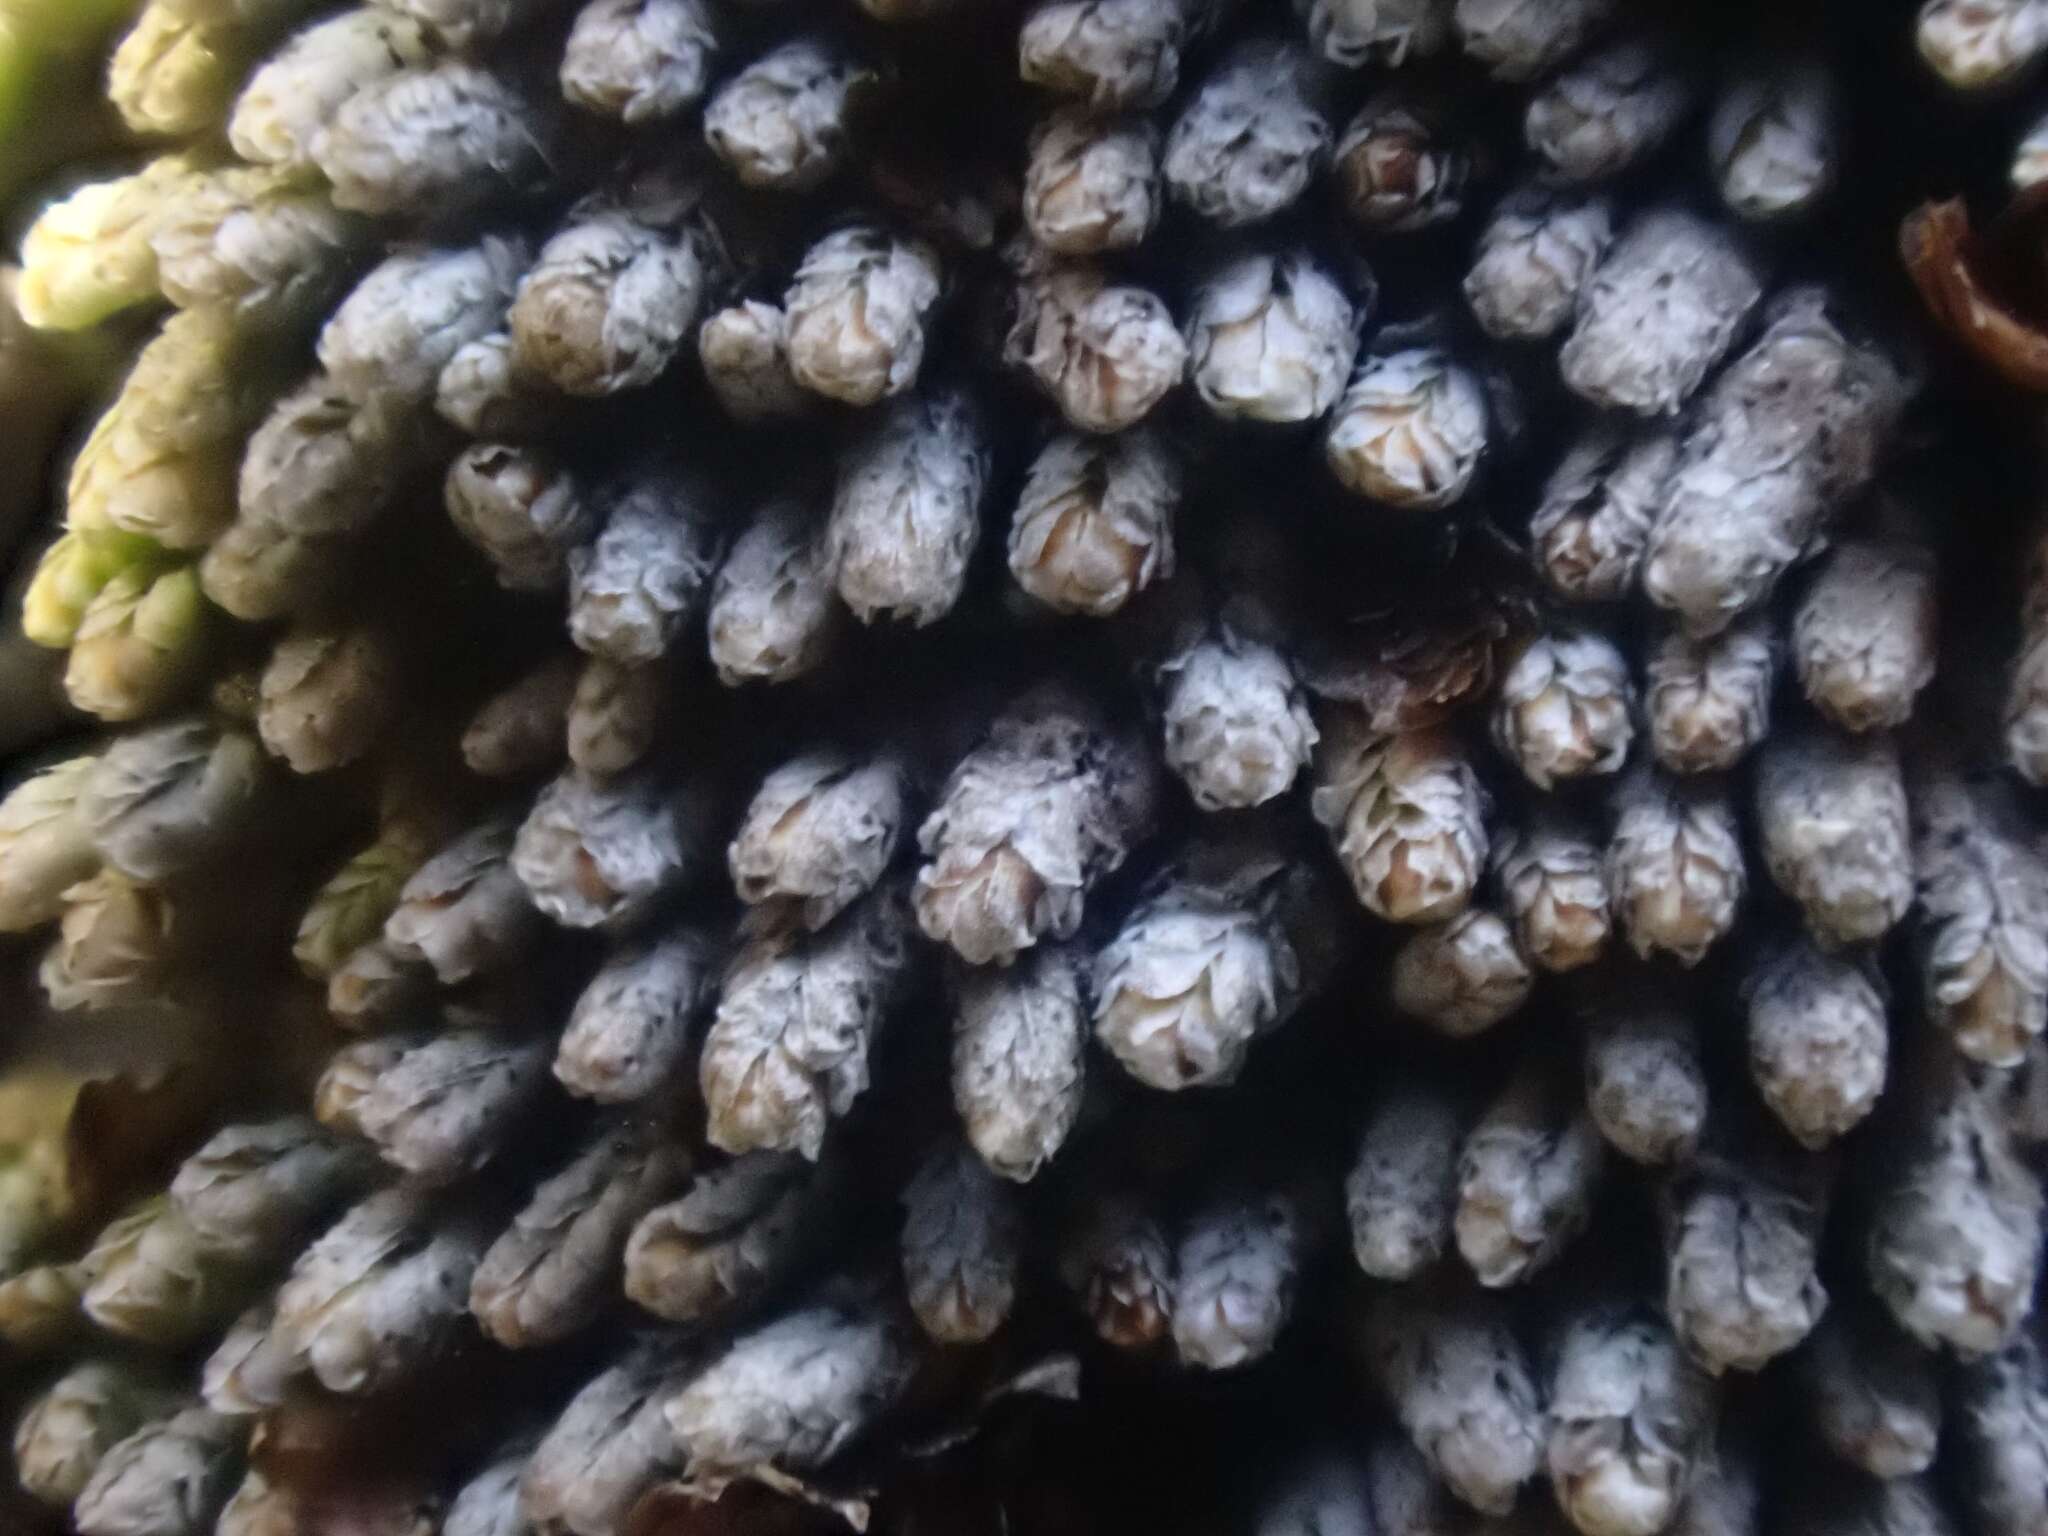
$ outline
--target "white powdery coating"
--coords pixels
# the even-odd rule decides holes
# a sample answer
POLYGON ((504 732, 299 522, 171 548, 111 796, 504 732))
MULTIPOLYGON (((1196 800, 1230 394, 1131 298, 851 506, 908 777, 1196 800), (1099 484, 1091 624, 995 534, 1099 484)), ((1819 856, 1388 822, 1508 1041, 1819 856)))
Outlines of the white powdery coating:
POLYGON ((1370 1368, 1412 1444, 1456 1497, 1484 1514, 1505 1515, 1513 1507, 1519 1488, 1542 1468, 1545 1428, 1540 1396, 1527 1360, 1495 1298, 1423 1287, 1379 1294, 1370 1300, 1362 1329, 1370 1368))
POLYGON ((402 1184, 368 1197, 302 1254, 278 1293, 275 1325, 285 1346, 328 1391, 349 1395, 378 1392, 409 1375, 453 1339, 465 1314, 470 1278, 489 1238, 474 1215, 436 1211, 427 1193, 402 1184))
POLYGON ((1536 571, 1552 591, 1570 602, 1615 602, 1631 593, 1671 471, 1677 467, 1677 438, 1665 431, 1635 437, 1614 425, 1596 424, 1573 444, 1548 478, 1530 522, 1530 551, 1536 560, 1536 571))
POLYGON ((565 1338, 598 1319, 618 1289, 621 1260, 635 1224, 655 1205, 679 1192, 689 1177, 692 1159, 687 1149, 629 1126, 605 1131, 565 1167, 536 1186, 528 1203, 484 1254, 471 1279, 467 1306, 492 1341, 509 1349, 537 1347, 565 1338))
POLYGON ((1137 742, 1109 734, 1088 709, 1041 692, 1023 700, 993 724, 986 739, 955 768, 917 838, 926 861, 917 873, 913 895, 918 924, 929 938, 948 944, 971 964, 1006 963, 1044 938, 1068 939, 1078 930, 1087 893, 1097 880, 1119 867, 1150 824, 1155 810, 1155 777, 1137 742))
POLYGON ((1155 1215, 1122 1194, 1097 1194, 1088 1200, 1084 1213, 1060 1245, 1058 1274, 1104 1342, 1121 1349, 1145 1350, 1161 1342, 1169 1332, 1175 1284, 1173 1251, 1155 1215))
MULTIPOLYGON (((360 404, 319 372, 278 399, 247 440, 236 488, 237 522, 227 536, 246 530, 305 540, 328 540, 322 557, 331 565, 341 564, 335 551, 342 542, 364 538, 389 508, 404 478, 415 471, 425 442, 414 403, 396 398, 360 404)), ((286 573, 285 606, 302 613, 309 606, 286 573)))
POLYGON ((238 1469, 245 1425, 202 1408, 190 1407, 140 1429, 108 1450, 75 1501, 71 1522, 81 1536, 203 1536, 227 1498, 238 1469))
POLYGON ((1828 955, 1800 942, 1763 959, 1751 973, 1744 987, 1748 1018, 1748 1049, 1750 1073, 1763 1099, 1787 1130, 1806 1147, 1819 1148, 1847 1133, 1871 1112, 1885 1084, 1889 1052, 1885 996, 1877 976, 1864 964, 1828 955))
POLYGON ((114 868, 141 881, 160 882, 218 861, 255 829, 263 814, 271 779, 254 740, 243 731, 222 731, 205 718, 191 718, 128 734, 115 740, 89 768, 77 793, 74 813, 99 853, 114 868))
POLYGON ((522 1513, 539 1530, 563 1529, 577 1536, 614 1536, 644 1490, 677 1471, 681 1459, 663 1412, 666 1397, 686 1380, 694 1358, 687 1348, 665 1336, 645 1338, 578 1392, 534 1449, 520 1484, 522 1513))
POLYGON ((238 97, 226 128, 234 152, 248 162, 304 169, 312 167, 314 145, 319 134, 357 90, 402 70, 427 64, 431 53, 428 37, 418 23, 374 6, 364 6, 332 17, 300 31, 256 70, 238 97))
POLYGON ((1685 774, 1722 772, 1732 768, 1765 739, 1770 727, 1770 704, 1782 650, 1767 615, 1742 618, 1717 635, 1697 640, 1677 629, 1665 633, 1650 650, 1644 662, 1643 698, 1652 755, 1668 771, 1685 774))
POLYGON ((1916 1112, 1916 1122, 1895 1151, 1896 1165, 1875 1199, 1866 1249, 1868 1282, 1902 1328, 1926 1345, 1970 1356, 1992 1353, 2011 1342, 2031 1307, 2042 1247, 2042 1185, 2019 1157, 1985 1097, 1963 1079, 1960 1067, 1949 1067, 1916 1112))
POLYGON ((1875 1477, 1887 1479, 1916 1476, 1931 1467, 1942 1435, 1943 1411, 1936 1357, 1872 1315, 1852 1318, 1840 1309, 1821 1322, 1801 1354, 1800 1382, 1810 1402, 1813 1421, 1823 1442, 1831 1452, 1875 1477))
POLYGON ((2012 768, 2031 784, 2048 785, 2048 624, 2028 633, 2014 662, 2003 709, 2003 721, 2007 756, 2012 768))
POLYGON ((942 618, 959 599, 980 534, 980 511, 990 471, 990 451, 982 415, 967 396, 949 393, 909 398, 886 409, 849 450, 841 462, 824 539, 824 555, 840 597, 863 623, 898 617, 920 627, 942 618))
POLYGON ((1550 790, 1557 781, 1619 772, 1633 740, 1633 695, 1626 658, 1609 639, 1589 631, 1559 630, 1537 637, 1519 655, 1501 679, 1492 712, 1492 735, 1501 752, 1539 789, 1550 790))
POLYGON ((1486 67, 1497 80, 1524 81, 1538 78, 1573 53, 1618 9, 1618 0, 1456 0, 1453 19, 1463 51, 1486 67))
POLYGON ((1966 785, 1946 778, 1915 787, 1916 857, 1921 923, 1919 933, 1923 994, 1929 1014, 1967 1058, 2000 1068, 2020 1067, 2048 1024, 2048 860, 2020 836, 2018 827, 1974 803, 1966 785))
POLYGON ((313 139, 312 158, 331 184, 336 206, 365 214, 445 213, 525 189, 545 176, 550 154, 536 127, 545 120, 540 109, 488 69, 466 62, 444 61, 425 68, 409 68, 365 84, 344 102, 313 139))
POLYGON ((1187 365, 1187 347, 1164 301, 1146 288, 1112 283, 1107 274, 1091 266, 1069 266, 1023 281, 1016 297, 1016 316, 1004 342, 1004 361, 1025 371, 1058 407, 1069 425, 1083 432, 1114 433, 1136 425, 1182 380, 1187 365))
POLYGON ((1181 47, 1189 30, 1183 0, 1050 0, 1027 15, 1019 32, 1019 70, 1022 80, 1083 101, 1095 112, 1150 109, 1166 102, 1178 84, 1181 47))
POLYGON ((1034 242, 1043 249, 1064 256, 1090 256, 1140 246, 1158 220, 1163 196, 1159 168, 1160 140, 1156 127, 1141 117, 1099 119, 1081 108, 1069 107, 1055 111, 1032 131, 1023 192, 1023 213, 1034 242))
POLYGON ((1395 86, 1372 97, 1349 122, 1334 151, 1334 175, 1340 207, 1370 233, 1404 234, 1424 230, 1460 216, 1476 166, 1467 140, 1457 133, 1437 97, 1395 86))
POLYGON ((748 807, 725 855, 736 893, 751 906, 779 898, 801 902, 805 925, 819 930, 879 882, 901 845, 910 811, 910 787, 903 764, 892 757, 858 760, 838 752, 822 751, 802 755, 769 772, 748 807))
POLYGON ((258 727, 265 748, 300 775, 326 772, 360 759, 376 747, 399 710, 405 658, 388 632, 363 626, 335 629, 302 629, 280 638, 261 676, 258 727))
POLYGON ((1548 1079, 1539 1068, 1523 1069, 1473 1125, 1459 1153, 1459 1198, 1453 1225, 1459 1251, 1484 1287, 1495 1288, 1522 1283, 1548 1265, 1586 1227, 1603 1163, 1604 1145, 1572 1082, 1548 1079))
POLYGON ((849 1305, 819 1304, 799 1310, 744 1335, 664 1406, 666 1420, 694 1480, 710 1486, 766 1468, 799 1473, 822 1465, 888 1407, 908 1383, 918 1355, 901 1321, 881 1306, 856 1302, 849 1305))
POLYGON ((529 1536, 530 1528, 519 1505, 519 1483, 529 1456, 524 1446, 513 1449, 468 1479, 450 1501, 440 1529, 440 1536, 529 1536))
POLYGON ((559 407, 552 390, 518 366, 510 332, 496 331, 457 350, 442 371, 436 383, 435 411, 443 420, 470 438, 497 439, 535 435, 545 431, 559 407))
POLYGON ((1665 208, 1638 217, 1607 256, 1581 294, 1576 324, 1560 353, 1560 372, 1569 388, 1595 405, 1650 417, 1675 415, 1725 353, 1763 294, 1757 267, 1725 231, 1688 213, 1665 208))
POLYGON ((1303 1214, 1284 1193, 1228 1197, 1193 1215, 1176 1248, 1177 1279, 1172 1310, 1172 1337, 1181 1363, 1213 1371, 1236 1369, 1270 1354, 1292 1311, 1306 1243, 1303 1214))
POLYGON ((1737 78, 1721 95, 1707 126, 1708 156, 1723 203, 1739 217, 1755 220, 1785 218, 1806 212, 1832 188, 1839 167, 1840 147, 1833 81, 1824 66, 1795 60, 1737 78))
POLYGON ((1653 1536, 1669 1527, 1688 1489, 1696 1460, 1709 1451, 1718 1403, 1712 1382, 1683 1354, 1667 1323, 1648 1305, 1595 1306, 1569 1319, 1555 1341, 1546 1395, 1550 1426, 1546 1457, 1552 1489, 1563 1511, 1583 1536, 1653 1536))
POLYGON ((663 374, 693 333, 707 278, 692 238, 652 227, 625 211, 604 211, 576 220, 550 237, 521 281, 506 319, 519 365, 569 396, 602 397, 651 385, 663 374))
POLYGON ((1657 43, 1632 38, 1599 51, 1555 76, 1532 97, 1524 118, 1524 139, 1553 177, 1569 182, 1588 182, 1616 176, 1655 150, 1691 111, 1694 89, 1657 43))
POLYGON ((85 755, 47 768, 17 784, 0 803, 0 932, 25 933, 61 916, 64 891, 91 876, 101 861, 91 830, 79 813, 79 797, 98 759, 85 755))
POLYGON ((1375 735, 1360 715, 1334 712, 1316 751, 1311 809, 1315 819, 1329 831, 1338 857, 1360 901, 1376 915, 1393 922, 1421 924, 1446 920, 1466 908, 1485 866, 1488 848, 1483 791, 1455 738, 1436 730, 1388 736, 1375 735))
POLYGON ((566 43, 558 77, 564 98, 573 104, 633 127, 677 117, 703 98, 718 42, 711 8, 697 0, 593 0, 578 13, 566 43))
POLYGON ((1927 0, 1920 10, 1916 25, 1916 42, 1920 55, 1947 84, 1962 90, 1984 90, 2012 80, 2035 64, 2048 50, 2048 9, 2035 0, 1927 0))
POLYGON ((1452 40, 1452 0, 1297 0, 1312 47, 1329 61, 1351 69, 1374 63, 1397 69, 1412 59, 1428 58, 1444 50, 1452 40))
POLYGON ((1938 581, 1934 558, 1925 548, 1906 543, 1853 540, 1840 543, 1828 554, 1800 602, 1791 627, 1791 646, 1802 689, 1819 712, 1841 728, 1860 733, 1901 726, 1910 718, 1917 695, 1932 681, 1936 670, 1938 581))
POLYGON ((488 238, 468 249, 400 251, 371 271, 351 292, 323 327, 317 352, 331 386, 359 403, 383 402, 400 407, 422 407, 433 399, 441 371, 461 347, 500 329, 531 254, 523 242, 488 238))
POLYGON ((624 1290, 628 1299, 655 1315, 681 1324, 712 1321, 751 1299, 816 1246, 817 1228, 826 1225, 827 1180, 794 1154, 757 1151, 701 1172, 680 1197, 647 1212, 633 1229, 624 1253, 624 1290))
POLYGON ((823 661, 844 619, 834 591, 832 564, 819 529, 800 502, 785 500, 767 504, 735 541, 713 584, 707 619, 710 657, 722 683, 731 688, 750 681, 786 682, 812 671, 823 661))
POLYGON ((467 54, 547 15, 561 0, 375 0, 384 7, 416 18, 449 50, 467 54))
POLYGON ((668 654, 681 631, 695 620, 706 600, 723 548, 701 489, 658 469, 643 473, 631 472, 611 498, 603 528, 593 542, 573 550, 569 557, 569 634, 583 651, 628 666, 653 662, 668 654))
POLYGON ((1304 88, 1309 61, 1300 50, 1285 44, 1257 42, 1240 46, 1205 79, 1168 134, 1161 168, 1171 195, 1201 217, 1231 229, 1272 217, 1302 197, 1329 150, 1333 131, 1304 88))
POLYGON ((1213 272, 1197 291, 1187 328, 1191 381, 1200 400, 1225 419, 1288 424, 1316 420, 1333 406, 1351 369, 1358 342, 1358 316, 1341 286, 1306 254, 1269 255, 1252 252, 1213 272))
POLYGON ((877 891, 821 933, 812 935, 771 908, 756 909, 746 943, 730 966, 700 1060, 699 1075, 708 1114, 707 1135, 712 1144, 735 1154, 758 1150, 796 1151, 815 1162, 831 1122, 846 1113, 869 1084, 869 1052, 905 983, 913 959, 909 921, 899 891, 877 891))
POLYGON ((273 1310, 267 1301, 244 1312, 237 1318, 201 1367, 200 1394, 205 1405, 217 1413, 252 1419, 282 1404, 297 1368, 273 1327, 273 1310))
POLYGON ((1588 1021, 1584 1079, 1587 1108, 1604 1139, 1625 1157, 1647 1166, 1679 1165, 1691 1157, 1706 1122, 1710 1096, 1697 1028, 1687 1016, 1653 1002, 1626 1009, 1616 1007, 1588 1021))
POLYGON ((861 94, 880 84, 877 72, 822 41, 799 38, 767 52, 720 86, 704 112, 704 133, 707 143, 744 186, 800 192, 817 188, 841 166, 852 146, 853 114, 861 94))
POLYGON ((1163 889, 1134 910, 1096 957, 1093 976, 1094 1026, 1097 1038, 1137 1080, 1161 1091, 1227 1083, 1239 1074, 1254 1039, 1283 1023, 1297 1005, 1303 990, 1302 962, 1267 896, 1256 887, 1257 871, 1238 888, 1188 875, 1172 877, 1163 889))
POLYGON ((1799 904, 1809 929, 1824 946, 1877 941, 1905 915, 1915 894, 1905 786, 1896 748, 1888 739, 1811 731, 1793 737, 1773 736, 1759 756, 1755 782, 1756 816, 1766 864, 1775 883, 1799 904))
POLYGON ((369 1171, 360 1149, 326 1135, 316 1123, 301 1115, 277 1120, 230 1126, 217 1133, 181 1164, 169 1188, 170 1198, 210 1255, 247 1263, 282 1258, 289 1253, 301 1229, 339 1195, 357 1185, 369 1171))
POLYGON ((1324 440, 1325 458, 1340 483, 1360 495, 1403 510, 1438 510, 1458 503, 1472 484, 1487 445, 1489 416, 1484 389, 1477 376, 1437 349, 1425 348, 1365 357, 1335 409, 1324 440))
POLYGON ((1022 1218, 1012 1192, 967 1146, 948 1143, 935 1150, 904 1190, 901 1254, 904 1283, 911 1310, 925 1333, 941 1344, 971 1344, 989 1339, 1008 1317, 1018 1286, 1023 1234, 1022 1218))
POLYGON ((1541 187, 1528 187, 1511 194, 1498 205, 1479 239, 1473 263, 1464 279, 1463 292, 1481 328, 1496 339, 1540 341, 1555 335, 1572 319, 1584 289, 1613 241, 1613 207, 1603 196, 1566 196, 1541 187))
POLYGON ((1972 1366, 1964 1377, 1957 1414, 1957 1428, 1976 1517, 1985 1536, 2022 1536, 2048 1527, 2048 1373, 2044 1373, 2039 1347, 2024 1338, 1991 1359, 1972 1366))
POLYGON ((1371 1109, 1344 1191, 1354 1259, 1367 1275, 1389 1281, 1409 1280, 1431 1267, 1451 1249, 1457 1197, 1457 1157, 1465 1129, 1456 1102, 1427 1085, 1410 1083, 1399 1086, 1371 1109))
POLYGON ((1556 974, 1576 970, 1597 961, 1606 950, 1613 924, 1601 847, 1589 831, 1561 818, 1538 814, 1524 828, 1504 830, 1496 840, 1492 858, 1502 905, 1514 929, 1516 947, 1538 969, 1556 974))
POLYGON ((1008 562, 1012 575, 1027 594, 1057 611, 1102 618, 1117 611, 1139 592, 1173 574, 1175 563, 1174 519, 1183 494, 1180 464, 1155 433, 1142 428, 1105 438, 1069 432, 1054 436, 1034 461, 1019 497, 1009 533, 1008 562))
POLYGON ((1446 1035, 1459 1038, 1483 1033, 1517 1012, 1528 996, 1535 979, 1508 925, 1499 915, 1481 908, 1470 908, 1444 923, 1418 930, 1396 951, 1391 970, 1391 990, 1396 1006, 1446 1035))
POLYGON ((685 1064, 694 1026, 709 1000, 715 980, 716 948, 703 934, 684 929, 616 951, 599 969, 576 1001, 554 1059, 553 1074, 572 1094, 602 1103, 642 1103, 672 1087, 685 1064))
POLYGON ((1085 1077, 1088 1013, 1082 991, 1084 959, 1069 948, 1039 948, 1012 967, 972 969, 959 982, 953 1022, 951 1073, 953 1101, 968 1142, 996 1175, 1019 1182, 1030 1181, 1056 1155, 1079 1116, 1085 1077))
POLYGON ((1794 288, 1771 305, 1771 321, 1758 341, 1723 372, 1701 401, 1651 535, 1642 570, 1643 589, 1654 604, 1676 612, 1683 627, 1696 634, 1716 634, 1744 611, 1762 604, 1784 572, 1808 551, 1835 507, 1868 483, 1909 391, 1906 382, 1881 353, 1846 336, 1831 315, 1824 290, 1794 288))
POLYGON ((544 1042, 506 1042, 481 1033, 458 1033, 438 1037, 410 1051, 380 1074, 356 1110, 357 1125, 388 1163, 424 1182, 445 1185, 470 1174, 490 1160, 525 1112, 539 1101, 545 1086, 548 1049, 544 1042))
POLYGON ((807 251, 784 298, 789 362, 794 381, 806 389, 853 406, 868 406, 906 391, 915 383, 924 355, 927 324, 943 290, 938 253, 924 242, 896 237, 876 225, 856 224, 825 237, 807 251))
POLYGON ((1828 1308, 1828 1294, 1816 1271, 1826 1203, 1798 1177, 1759 1163, 1747 1166, 1715 1157, 1690 1166, 1665 1188, 1663 1213, 1666 1255, 1665 1311, 1694 1358, 1716 1375, 1728 1369, 1752 1373, 1800 1344, 1828 1308))
POLYGON ((779 307, 750 299, 712 314, 699 329, 697 343, 706 382, 727 414, 745 424, 801 415, 812 397, 796 383, 789 366, 786 315, 779 307))
POLYGON ((601 783, 575 771, 563 774, 542 791, 518 833, 511 857, 511 865, 539 910, 569 928, 626 927, 645 915, 660 898, 700 874, 707 840, 702 805, 690 805, 691 792, 667 785, 648 775, 601 783))
POLYGON ((1631 949, 1643 959, 1666 954, 1690 969, 1729 931, 1738 915, 1747 886, 1745 858, 1735 813, 1720 785, 1704 780, 1673 780, 1644 765, 1618 782, 1613 801, 1615 820, 1607 851, 1607 877, 1614 911, 1631 949))
POLYGON ((410 400, 360 402, 322 373, 316 373, 278 398, 248 439, 236 487, 237 533, 243 526, 305 537, 359 537, 383 511, 400 476, 411 470, 418 440, 408 416, 410 400))
POLYGON ((1226 627, 1159 665, 1156 675, 1161 692, 1164 761, 1187 786, 1198 808, 1211 812, 1260 806, 1287 792, 1310 763, 1319 734, 1288 658, 1271 646, 1226 627))
POLYGON ((538 927, 538 913, 509 863, 516 830, 509 820, 493 820, 464 833, 427 861, 407 882, 384 929, 384 939, 398 960, 430 964, 441 983, 452 985, 519 960, 538 927))
POLYGON ((362 220, 335 210, 321 190, 293 185, 293 172, 246 170, 189 179, 179 185, 150 237, 163 295, 182 309, 214 305, 231 311, 240 323, 260 329, 287 326, 323 306, 368 235, 362 220))
POLYGON ((2033 123, 2016 146, 2010 170, 2010 181, 2015 191, 2023 192, 2048 180, 2048 116, 2044 116, 2033 123))

